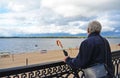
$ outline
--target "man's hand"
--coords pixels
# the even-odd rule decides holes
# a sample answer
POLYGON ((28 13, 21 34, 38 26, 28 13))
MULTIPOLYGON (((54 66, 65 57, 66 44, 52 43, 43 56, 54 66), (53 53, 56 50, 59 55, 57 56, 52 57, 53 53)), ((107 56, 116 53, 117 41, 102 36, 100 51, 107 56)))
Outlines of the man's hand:
POLYGON ((68 52, 65 50, 63 50, 63 52, 65 56, 64 60, 62 61, 66 62, 66 60, 68 57, 68 52))
POLYGON ((65 56, 64 60, 62 61, 66 62, 66 59, 70 56, 65 56))

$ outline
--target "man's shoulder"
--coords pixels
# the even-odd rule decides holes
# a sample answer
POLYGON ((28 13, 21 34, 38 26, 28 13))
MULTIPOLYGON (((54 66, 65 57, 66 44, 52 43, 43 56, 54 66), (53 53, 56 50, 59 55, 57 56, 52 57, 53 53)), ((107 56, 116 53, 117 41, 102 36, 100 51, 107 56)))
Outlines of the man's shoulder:
POLYGON ((90 43, 91 39, 88 38, 86 39, 82 42, 82 44, 86 44, 90 43))
POLYGON ((83 44, 87 44, 91 45, 94 44, 95 38, 96 37, 90 37, 86 39, 81 43, 83 44))
POLYGON ((94 41, 95 37, 88 37, 88 38, 83 41, 85 42, 94 41))

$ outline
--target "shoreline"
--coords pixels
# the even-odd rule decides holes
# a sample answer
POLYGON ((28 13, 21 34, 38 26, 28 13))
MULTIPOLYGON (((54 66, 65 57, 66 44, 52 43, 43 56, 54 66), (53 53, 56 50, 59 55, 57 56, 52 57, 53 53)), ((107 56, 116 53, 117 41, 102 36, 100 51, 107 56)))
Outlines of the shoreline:
MULTIPOLYGON (((87 36, 62 36, 60 37, 58 36, 59 37, 55 36, 57 37, 51 36, 46 37, 48 36, 44 37, 0 37, 1 38, 87 38, 87 36)), ((120 38, 118 37, 113 37, 114 38, 120 38)), ((111 37, 109 37, 109 38, 113 38, 111 37)))
MULTIPOLYGON (((49 62, 60 60, 63 60, 64 59, 64 55, 62 51, 63 50, 45 50, 42 52, 31 52, 23 53, 15 54, 11 54, 7 57, 3 57, 1 58, 0 56, 0 69, 7 68, 15 67, 22 66, 26 66, 28 64, 29 65, 33 64, 37 64, 49 62)), ((70 48, 65 51, 68 51, 68 53, 71 57, 75 57, 78 53, 78 48, 70 48)), ((111 45, 111 51, 120 50, 120 46, 111 44, 110 47, 111 45)))

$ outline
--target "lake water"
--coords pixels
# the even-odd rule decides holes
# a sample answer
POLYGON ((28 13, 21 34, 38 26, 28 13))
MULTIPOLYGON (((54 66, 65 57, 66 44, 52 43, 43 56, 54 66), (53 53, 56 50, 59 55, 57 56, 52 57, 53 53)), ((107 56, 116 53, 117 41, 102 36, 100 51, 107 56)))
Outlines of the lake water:
MULTIPOLYGON (((66 48, 74 48, 79 47, 81 43, 84 39, 82 38, 0 38, 0 52, 6 52, 17 53, 28 52, 32 52, 44 50, 56 50, 60 49, 56 44, 56 40, 60 40, 62 43, 65 49, 66 48)), ((112 44, 116 44, 120 43, 120 38, 115 38, 117 39, 111 38, 107 40, 110 42, 108 43, 112 44)))

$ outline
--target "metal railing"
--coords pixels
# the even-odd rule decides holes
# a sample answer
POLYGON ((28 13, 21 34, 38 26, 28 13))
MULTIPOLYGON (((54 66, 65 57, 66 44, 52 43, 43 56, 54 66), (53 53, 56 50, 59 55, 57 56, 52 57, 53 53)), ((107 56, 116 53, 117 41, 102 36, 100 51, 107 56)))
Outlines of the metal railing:
MULTIPOLYGON (((82 74, 84 74, 81 69, 77 70, 72 69, 66 64, 62 61, 55 61, 57 62, 52 62, 40 64, 31 65, 18 67, 4 69, 0 69, 0 78, 79 78, 77 77, 81 78, 85 76, 82 74)), ((120 65, 119 67, 120 63, 120 50, 118 51, 116 51, 112 52, 112 57, 113 63, 115 67, 115 74, 116 78, 120 78, 120 65)))

